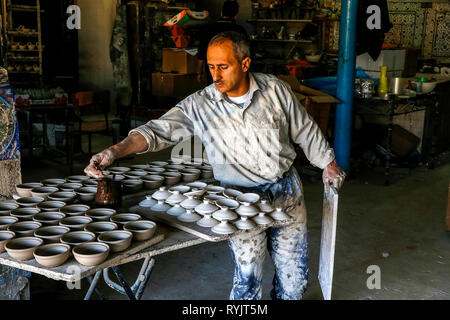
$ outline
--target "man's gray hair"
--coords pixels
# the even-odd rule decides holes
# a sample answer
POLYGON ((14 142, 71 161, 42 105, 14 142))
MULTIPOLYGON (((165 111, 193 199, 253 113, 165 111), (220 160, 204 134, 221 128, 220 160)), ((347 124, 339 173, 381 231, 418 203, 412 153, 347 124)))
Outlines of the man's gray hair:
POLYGON ((238 62, 242 62, 245 58, 250 56, 250 46, 248 41, 245 35, 241 33, 233 31, 225 31, 227 32, 222 32, 214 36, 209 42, 208 46, 220 44, 228 40, 232 42, 234 54, 238 62))

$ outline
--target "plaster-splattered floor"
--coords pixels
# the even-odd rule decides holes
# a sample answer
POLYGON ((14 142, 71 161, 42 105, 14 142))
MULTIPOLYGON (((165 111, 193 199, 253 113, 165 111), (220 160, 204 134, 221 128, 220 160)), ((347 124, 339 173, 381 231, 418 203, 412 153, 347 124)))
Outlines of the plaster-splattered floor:
MULTIPOLYGON (((352 179, 345 184, 340 196, 333 295, 333 299, 450 299, 450 282, 448 269, 450 264, 450 233, 445 232, 444 223, 448 183, 450 176, 450 163, 433 170, 419 168, 408 174, 394 184, 386 187, 381 184, 382 173, 367 173, 365 178, 352 179), (381 271, 381 289, 369 290, 365 284, 369 275, 366 271, 369 265, 378 265, 381 271)), ((232 284, 233 266, 227 243, 207 243, 158 256, 149 285, 144 294, 143 299, 227 299, 232 284)), ((317 278, 318 258, 320 239, 322 196, 322 186, 320 182, 311 183, 304 179, 306 203, 308 208, 310 279, 305 299, 322 299, 317 278)), ((31 282, 32 299, 81 299, 87 289, 87 282, 82 282, 82 290, 67 290, 64 283, 33 275, 31 282)), ((43 162, 23 170, 23 178, 25 182, 68 175, 68 169, 61 166, 43 162)), ((269 299, 273 270, 270 259, 267 254, 263 284, 263 299, 269 299)), ((164 159, 168 158, 168 152, 143 155, 122 164, 164 159)), ((141 267, 135 263, 122 267, 127 278, 132 281, 141 267)), ((99 287, 113 299, 126 299, 102 283, 99 287)), ((87 159, 75 166, 80 171, 87 164, 87 159)), ((104 139, 97 139, 98 144, 104 139)))

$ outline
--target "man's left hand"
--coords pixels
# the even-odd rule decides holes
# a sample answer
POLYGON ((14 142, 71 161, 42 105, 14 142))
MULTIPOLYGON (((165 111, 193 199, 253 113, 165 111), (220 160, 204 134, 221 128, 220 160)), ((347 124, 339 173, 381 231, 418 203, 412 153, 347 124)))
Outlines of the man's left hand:
POLYGON ((326 187, 330 186, 331 185, 338 190, 342 185, 346 176, 345 172, 337 165, 336 160, 334 160, 329 164, 327 166, 323 172, 323 181, 326 187))

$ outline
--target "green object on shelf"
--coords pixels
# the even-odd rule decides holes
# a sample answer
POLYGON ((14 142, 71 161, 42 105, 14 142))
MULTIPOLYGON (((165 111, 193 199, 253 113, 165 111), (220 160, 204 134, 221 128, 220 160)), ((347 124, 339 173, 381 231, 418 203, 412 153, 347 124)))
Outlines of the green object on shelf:
POLYGON ((418 82, 426 82, 429 80, 425 77, 419 77, 418 80, 418 82))

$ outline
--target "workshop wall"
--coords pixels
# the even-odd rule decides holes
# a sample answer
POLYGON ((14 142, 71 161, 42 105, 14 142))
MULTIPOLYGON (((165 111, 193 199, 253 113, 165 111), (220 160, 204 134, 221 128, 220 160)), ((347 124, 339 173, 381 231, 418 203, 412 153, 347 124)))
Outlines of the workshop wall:
MULTIPOLYGON (((417 0, 388 0, 388 4, 391 22, 394 26, 386 36, 385 41, 399 45, 403 47, 409 47, 420 48, 422 57, 427 58, 434 58, 442 62, 450 62, 450 47, 447 42, 450 36, 450 4, 442 1, 428 2, 417 0)), ((330 37, 330 49, 338 50, 339 28, 339 21, 331 22, 330 37)), ((336 3, 336 8, 341 6, 339 0, 336 3)))
POLYGON ((113 112, 115 109, 115 95, 112 66, 110 58, 110 43, 115 16, 116 4, 116 0, 78 0, 78 4, 81 9, 81 28, 78 32, 79 56, 79 82, 81 90, 110 90, 111 94, 111 106, 113 112))

